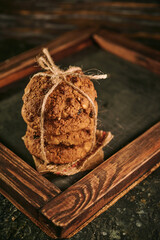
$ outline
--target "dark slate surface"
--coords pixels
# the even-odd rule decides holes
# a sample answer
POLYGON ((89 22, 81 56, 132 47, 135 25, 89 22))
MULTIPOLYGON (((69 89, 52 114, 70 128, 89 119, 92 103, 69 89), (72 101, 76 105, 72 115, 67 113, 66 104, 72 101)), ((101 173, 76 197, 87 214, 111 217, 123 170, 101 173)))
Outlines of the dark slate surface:
MULTIPOLYGON (((73 64, 81 67, 85 70, 95 68, 111 74, 109 79, 98 82, 94 83, 98 93, 99 111, 99 128, 112 131, 115 136, 113 141, 105 149, 105 154, 106 158, 131 141, 159 120, 160 114, 160 78, 141 67, 134 65, 103 51, 96 47, 92 47, 87 50, 66 59, 58 64, 63 68, 73 64)), ((112 240, 120 239, 129 240, 160 240, 160 177, 159 179, 160 170, 157 170, 127 194, 108 210, 93 221, 71 239, 112 240)), ((2 0, 0 17, 1 21, 0 56, 1 61, 54 38, 64 32, 78 27, 76 19, 72 24, 68 23, 70 16, 65 13, 63 3, 61 6, 48 0, 43 3, 43 1, 19 1, 2 0), (56 9, 57 5, 64 11, 65 19, 65 24, 57 14, 56 16, 59 22, 51 21, 45 11, 56 9), (33 10, 41 10, 43 14, 38 16, 33 10), (31 19, 28 18, 27 11, 30 13, 31 19), (31 2, 34 7, 30 7, 31 2), (42 27, 42 22, 45 23, 42 27)), ((21 97, 25 86, 29 78, 0 90, 0 140, 14 151, 34 168, 33 160, 23 144, 21 138, 24 134, 26 126, 21 117, 20 112, 22 104, 21 97)), ((32 240, 36 239, 43 240, 47 240, 51 239, 37 227, 24 215, 19 211, 6 199, 1 194, 0 199, 0 240, 32 240)), ((158 50, 160 45, 158 39, 155 35, 160 22, 146 20, 145 24, 143 20, 139 21, 140 31, 144 30, 148 33, 153 32, 146 38, 135 38, 158 50)), ((138 32, 134 29, 134 22, 138 19, 123 19, 128 25, 133 27, 121 28, 122 20, 120 16, 118 19, 113 18, 111 19, 117 23, 119 30, 125 33, 138 32)), ((74 182, 84 174, 80 174, 75 177, 65 178, 52 178, 53 181, 63 189, 67 187, 74 182)), ((101 14, 93 16, 93 23, 99 24, 97 19, 101 14)), ((158 15, 158 8, 155 12, 150 9, 145 10, 149 15, 153 12, 158 15)), ((131 13, 135 12, 144 11, 143 7, 141 10, 132 9, 131 13)), ((105 25, 109 19, 105 16, 103 25, 105 25)), ((88 18, 85 24, 90 26, 90 19, 88 18)), ((117 11, 128 10, 122 8, 117 11)), ((159 1, 149 1, 155 3, 159 1)), ((63 1, 64 4, 69 1, 63 1)), ((81 18, 79 14, 77 18, 81 18)))

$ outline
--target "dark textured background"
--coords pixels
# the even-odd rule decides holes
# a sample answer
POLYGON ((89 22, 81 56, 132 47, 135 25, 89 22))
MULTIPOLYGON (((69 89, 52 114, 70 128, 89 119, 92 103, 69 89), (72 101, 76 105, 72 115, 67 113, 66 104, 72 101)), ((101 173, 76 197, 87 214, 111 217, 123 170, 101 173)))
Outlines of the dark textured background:
MULTIPOLYGON (((95 26, 102 26, 118 33, 122 33, 126 36, 160 51, 160 6, 156 5, 159 1, 136 1, 143 4, 137 6, 132 4, 128 1, 123 1, 123 4, 112 1, 52 1, 32 0, 24 1, 16 0, 12 1, 8 0, 1 0, 0 5, 0 61, 2 61, 24 51, 51 40, 57 37, 63 33, 72 29, 95 26)), ((85 70, 92 67, 100 69, 111 74, 111 78, 104 82, 95 84, 99 97, 99 124, 101 128, 111 130, 115 136, 114 140, 110 144, 105 150, 106 157, 110 155, 143 132, 157 121, 159 120, 160 112, 160 81, 159 77, 149 72, 143 68, 127 62, 101 50, 96 47, 92 47, 84 51, 68 58, 58 63, 63 67, 73 64, 80 66, 85 70)), ((73 240, 78 239, 89 239, 96 240, 107 239, 146 240, 150 239, 156 240, 160 239, 160 181, 159 176, 160 170, 156 170, 153 174, 132 190, 108 210, 97 218, 72 238, 73 240)), ((32 159, 24 147, 20 138, 23 134, 25 129, 25 125, 20 116, 20 109, 22 104, 21 97, 27 80, 26 79, 21 83, 17 83, 10 88, 4 89, 0 92, 1 96, 0 109, 1 116, 0 119, 0 140, 13 150, 30 164, 34 166, 32 159), (17 132, 16 125, 20 126, 17 132)), ((0 215, 0 240, 19 240, 50 239, 24 215, 19 211, 6 199, 1 194, 0 215)))

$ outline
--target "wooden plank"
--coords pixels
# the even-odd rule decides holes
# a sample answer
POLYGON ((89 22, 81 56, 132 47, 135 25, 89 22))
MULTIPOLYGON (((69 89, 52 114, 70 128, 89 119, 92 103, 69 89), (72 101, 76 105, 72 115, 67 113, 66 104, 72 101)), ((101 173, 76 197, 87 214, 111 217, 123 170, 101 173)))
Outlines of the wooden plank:
POLYGON ((40 54, 43 47, 45 47, 49 50, 55 61, 59 60, 65 57, 66 56, 78 51, 92 44, 91 35, 95 32, 95 28, 92 28, 88 29, 84 29, 72 31, 68 33, 67 33, 53 41, 49 43, 39 47, 33 49, 21 54, 6 61, 0 65, 0 87, 3 87, 28 75, 39 70, 39 68, 35 62, 37 62, 35 60, 36 56, 40 54))
MULTIPOLYGON (((160 162, 159 162, 152 168, 148 171, 141 177, 123 190, 122 190, 120 194, 116 195, 112 200, 103 207, 96 212, 94 212, 95 214, 87 220, 83 222, 81 222, 81 225, 76 224, 78 226, 71 231, 71 227, 63 228, 61 235, 62 236, 66 236, 68 238, 72 237, 74 235, 82 229, 93 220, 109 208, 113 205, 126 194, 131 190, 138 184, 146 178, 153 172, 158 168, 160 167, 160 162)), ((92 209, 88 210, 91 211, 92 211, 92 209)), ((76 219, 77 221, 79 220, 77 219, 76 219)), ((159 157, 160 159, 160 154, 159 157)))
POLYGON ((55 238, 55 230, 49 228, 48 225, 43 223, 43 219, 39 220, 39 209, 58 194, 61 192, 58 188, 41 175, 16 155, 2 144, 0 142, 0 192, 6 197, 20 210, 24 213, 37 225, 44 231, 51 236, 55 238))
MULTIPOLYGON (((136 11, 125 9, 125 11, 120 10, 118 9, 114 9, 102 7, 101 9, 92 8, 88 6, 88 8, 74 8, 59 9, 54 9, 50 10, 50 9, 43 11, 45 10, 37 10, 33 9, 33 8, 28 11, 21 10, 19 11, 16 10, 11 13, 19 16, 16 16, 19 18, 23 16, 28 16, 28 17, 41 15, 41 19, 46 19, 45 16, 48 16, 47 22, 49 18, 49 20, 53 20, 53 16, 56 16, 56 20, 60 20, 64 18, 62 17, 68 16, 66 17, 73 20, 75 19, 75 15, 77 15, 77 18, 82 19, 90 20, 91 17, 95 19, 98 18, 103 18, 108 19, 108 17, 113 17, 126 18, 136 20, 140 19, 145 20, 158 21, 160 20, 159 9, 155 8, 151 10, 148 14, 148 10, 146 13, 144 8, 143 11, 136 11)), ((14 18, 16 18, 15 15, 14 18)))
MULTIPOLYGON (((153 39, 153 35, 158 33, 159 31, 159 27, 157 23, 148 25, 145 21, 141 21, 125 19, 119 19, 119 21, 113 21, 112 17, 104 20, 104 18, 100 15, 98 19, 94 18, 83 19, 83 17, 74 19, 67 18, 67 22, 64 24, 63 18, 51 20, 50 19, 49 23, 52 27, 49 30, 44 27, 37 27, 36 23, 30 24, 30 26, 24 24, 22 28, 16 25, 18 24, 13 25, 10 29, 12 31, 8 32, 6 29, 8 28, 8 23, 4 23, 2 34, 6 37, 18 40, 18 39, 22 41, 26 39, 26 33, 31 35, 30 40, 29 38, 28 42, 33 44, 41 42, 48 41, 43 39, 49 39, 53 38, 50 36, 52 36, 56 37, 62 34, 62 32, 69 30, 69 28, 83 28, 86 24, 86 20, 88 28, 92 28, 92 26, 99 27, 99 28, 102 26, 108 29, 108 30, 115 31, 119 33, 127 33, 125 34, 140 32, 145 33, 145 32, 151 35, 151 39, 153 39), (55 27, 58 25, 62 26, 59 28, 55 27)), ((47 20, 45 24, 48 24, 47 20)), ((44 15, 44 19, 45 17, 47 15, 44 15)))
POLYGON ((122 1, 124 2, 117 1, 119 2, 114 1, 116 2, 109 1, 111 2, 102 2, 104 1, 95 3, 95 5, 100 6, 104 6, 119 7, 126 8, 124 7, 133 8, 151 8, 153 7, 160 8, 160 4, 154 3, 146 3, 130 2, 126 2, 122 1))
POLYGON ((50 183, 47 179, 42 176, 25 162, 10 150, 2 144, 0 142, 0 171, 1 177, 0 179, 2 183, 1 187, 5 192, 4 184, 10 188, 12 188, 13 193, 11 192, 6 193, 14 196, 15 198, 17 193, 18 197, 23 199, 29 204, 35 208, 38 209, 44 205, 48 200, 56 196, 60 191, 56 186, 50 183))
POLYGON ((128 39, 119 34, 117 34, 111 33, 105 30, 100 30, 98 33, 94 34, 93 38, 94 38, 97 43, 104 49, 126 60, 142 66, 153 72, 157 74, 160 74, 160 52, 156 50, 154 50, 139 43, 128 39))
POLYGON ((45 205, 41 210, 42 214, 48 218, 54 225, 61 227, 61 237, 69 237, 78 229, 87 224, 96 216, 97 212, 102 212, 104 207, 108 204, 114 203, 116 198, 118 200, 123 192, 130 189, 131 186, 139 183, 147 173, 151 173, 151 169, 156 169, 160 164, 160 122, 154 126, 132 142, 111 157, 79 181, 45 205))
POLYGON ((115 26, 118 25, 118 30, 122 23, 122 22, 129 25, 129 28, 132 29, 134 23, 139 26, 139 25, 143 24, 143 26, 149 28, 149 25, 153 25, 151 27, 159 26, 159 22, 160 16, 159 12, 160 4, 156 4, 122 3, 110 3, 100 2, 91 4, 87 3, 82 4, 77 3, 76 5, 64 3, 55 3, 52 9, 46 2, 46 6, 42 8, 35 4, 35 7, 31 6, 27 4, 27 6, 21 5, 16 6, 16 8, 8 9, 4 9, 6 15, 7 21, 3 21, 2 25, 2 31, 4 36, 8 35, 14 37, 12 36, 19 38, 20 36, 25 38, 25 34, 30 34, 33 38, 39 36, 43 39, 48 36, 48 37, 54 34, 61 33, 62 29, 64 31, 71 29, 74 29, 78 26, 86 26, 86 20, 88 27, 92 25, 92 27, 98 24, 102 26, 108 26, 108 21, 115 24, 115 26), (19 25, 17 23, 23 19, 23 27, 16 27, 19 25), (11 28, 10 24, 14 21, 15 23, 12 28, 11 28), (8 27, 13 31, 7 32, 8 27), (50 28, 46 28, 46 24, 50 25, 50 28), (44 24, 40 24, 41 20, 44 24), (39 23, 37 25, 37 18, 39 23), (64 17, 66 21, 64 22, 64 17))
POLYGON ((147 9, 149 10, 153 8, 158 9, 160 8, 160 4, 158 3, 146 3, 130 2, 110 1, 108 2, 104 1, 92 2, 92 4, 89 3, 91 2, 83 2, 83 4, 80 2, 75 3, 69 2, 64 1, 62 2, 57 1, 52 3, 52 8, 51 5, 47 3, 49 2, 44 2, 43 6, 39 4, 37 3, 39 2, 34 2, 32 5, 27 2, 20 2, 16 3, 16 7, 8 8, 8 3, 7 6, 3 5, 3 13, 10 13, 8 14, 15 13, 20 13, 24 15, 24 16, 28 14, 28 12, 36 10, 50 11, 59 12, 63 11, 65 13, 66 10, 71 9, 69 10, 76 9, 74 10, 80 9, 84 9, 82 10, 89 9, 97 9, 98 12, 98 10, 103 8, 110 9, 110 8, 122 10, 127 8, 129 9, 138 10, 142 9, 147 9))
POLYGON ((21 38, 21 39, 26 38, 26 34, 30 34, 31 36, 30 40, 32 43, 32 39, 38 38, 39 40, 44 41, 44 39, 51 39, 51 35, 55 36, 59 34, 70 29, 81 28, 85 28, 87 20, 88 29, 98 25, 104 27, 104 26, 113 31, 115 29, 120 32, 125 26, 129 32, 132 30, 137 31, 141 26, 141 30, 151 32, 155 29, 154 33, 158 32, 160 23, 159 20, 160 20, 159 9, 157 8, 149 11, 148 10, 127 10, 123 11, 120 9, 110 9, 103 7, 100 9, 92 9, 88 7, 88 9, 73 9, 53 10, 35 10, 31 9, 28 11, 21 9, 20 11, 12 12, 12 17, 8 14, 8 21, 3 22, 2 32, 4 37, 10 36, 10 37, 18 39, 21 38), (39 23, 37 27, 37 17, 41 19, 38 20, 45 23, 45 25, 39 26, 39 23), (23 26, 20 26, 16 23, 20 21, 23 20, 23 26), (7 30, 13 21, 14 18, 14 26, 13 23, 11 28, 10 26, 10 32, 7 30), (46 24, 47 24, 51 25, 50 29, 46 29, 46 24), (66 22, 64 24, 64 18, 66 18, 66 22), (56 27, 60 25, 62 27, 56 27))
POLYGON ((138 38, 151 39, 160 40, 160 33, 153 33, 149 32, 149 33, 144 31, 140 31, 139 33, 138 31, 134 33, 132 32, 133 33, 129 33, 123 34, 123 35, 128 38, 138 38))

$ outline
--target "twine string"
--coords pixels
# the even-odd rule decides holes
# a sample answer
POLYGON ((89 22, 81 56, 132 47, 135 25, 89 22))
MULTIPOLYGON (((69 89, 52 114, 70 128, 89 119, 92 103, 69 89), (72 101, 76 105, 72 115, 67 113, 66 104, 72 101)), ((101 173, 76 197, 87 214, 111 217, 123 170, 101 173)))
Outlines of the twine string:
MULTIPOLYGON (((41 110, 40 121, 40 144, 42 156, 42 157, 46 166, 49 162, 47 158, 45 149, 44 132, 45 132, 44 125, 44 116, 46 104, 47 100, 49 96, 62 81, 63 81, 81 94, 86 98, 87 98, 90 103, 92 107, 94 120, 94 134, 93 132, 94 137, 92 142, 92 146, 90 150, 91 152, 96 142, 96 138, 97 120, 96 108, 94 103, 90 97, 83 91, 70 82, 69 83, 66 79, 66 75, 81 76, 82 74, 76 72, 81 70, 81 68, 79 67, 71 66, 65 71, 61 70, 58 66, 56 66, 48 51, 48 49, 44 48, 43 51, 44 56, 40 56, 37 60, 38 64, 40 65, 42 69, 43 69, 49 72, 40 72, 34 75, 35 76, 47 76, 51 77, 51 82, 52 80, 53 85, 44 97, 42 104, 41 110)), ((100 75, 85 75, 91 79, 105 79, 107 78, 107 74, 104 74, 100 75)))

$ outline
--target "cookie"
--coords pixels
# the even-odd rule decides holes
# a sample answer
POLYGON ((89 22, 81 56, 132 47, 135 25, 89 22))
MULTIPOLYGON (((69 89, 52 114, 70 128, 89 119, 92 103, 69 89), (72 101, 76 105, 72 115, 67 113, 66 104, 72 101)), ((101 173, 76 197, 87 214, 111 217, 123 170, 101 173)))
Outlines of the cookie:
MULTIPOLYGON (((45 111, 44 115, 45 129, 55 135, 65 134, 71 131, 77 131, 86 127, 94 125, 93 116, 93 108, 90 103, 88 99, 83 96, 78 92, 64 82, 62 82, 50 95, 46 103, 45 111)), ((47 83, 51 88, 51 83, 49 78, 45 79, 43 75, 38 81, 36 77, 32 78, 36 81, 31 80, 31 81, 25 89, 25 93, 23 97, 24 104, 22 110, 22 115, 27 124, 32 128, 37 130, 40 128, 40 124, 41 108, 43 99, 46 93, 47 83), (35 81, 35 85, 32 93, 32 86, 35 81), (38 92, 38 87, 40 89, 38 92)), ((97 115, 98 110, 98 106, 95 100, 96 94, 95 90, 93 91, 93 83, 85 77, 84 82, 85 87, 80 85, 80 81, 78 77, 77 78, 73 77, 75 84, 79 87, 80 86, 89 92, 94 92, 90 96, 94 102, 97 115), (87 88, 91 87, 91 89, 87 88)))
MULTIPOLYGON (((62 83, 58 85, 48 98, 45 109, 46 118, 56 119, 74 117, 82 108, 85 112, 89 114, 90 111, 89 102, 83 95, 63 81, 62 83)), ((53 84, 51 78, 44 76, 38 77, 34 76, 28 84, 25 91, 23 98, 24 103, 22 109, 22 115, 27 124, 33 124, 38 121, 36 118, 40 117, 41 112, 41 108, 44 97, 51 88, 53 84)), ((81 72, 82 76, 80 77, 67 77, 67 81, 69 81, 77 87, 78 87, 88 95, 92 100, 94 102, 97 95, 92 82, 85 76, 81 72)))
POLYGON ((59 145, 49 145, 49 146, 46 153, 47 159, 50 159, 50 162, 57 164, 71 163, 77 160, 78 159, 84 158, 86 155, 90 150, 92 146, 92 142, 90 141, 86 141, 88 142, 85 142, 81 145, 76 145, 78 146, 73 145, 67 146, 61 144, 59 145))
MULTIPOLYGON (((45 142, 45 151, 47 159, 50 163, 52 162, 56 164, 61 164, 73 162, 86 156, 86 155, 90 150, 92 146, 92 141, 85 141, 87 142, 83 142, 83 144, 79 145, 71 145, 67 146, 63 144, 56 145, 52 144, 47 144, 49 143, 45 142)), ((29 135, 25 135, 24 140, 25 145, 32 155, 41 159, 43 159, 43 156, 41 151, 40 138, 33 138, 29 135)))
POLYGON ((94 120, 93 116, 89 117, 86 113, 82 113, 74 118, 70 118, 64 119, 56 120, 52 122, 49 121, 49 120, 45 122, 44 127, 49 133, 53 133, 55 135, 61 135, 69 133, 73 131, 75 132, 85 128, 93 129, 94 127, 94 120))
MULTIPOLYGON (((77 109, 77 113, 74 117, 70 117, 55 119, 44 117, 44 128, 48 133, 49 134, 57 135, 64 134, 74 131, 78 131, 85 128, 93 129, 94 127, 94 117, 92 108, 90 108, 90 111, 88 115, 82 108, 78 110, 77 109)), ((36 130, 39 130, 40 128, 40 117, 38 116, 31 122, 27 122, 28 126, 36 130)), ((30 112, 30 117, 31 119, 32 115, 30 112)), ((95 106, 97 106, 97 103, 95 103, 95 106)))
POLYGON ((48 161, 57 164, 64 164, 73 162, 86 156, 91 149, 95 138, 95 118, 94 114, 98 115, 98 106, 96 100, 97 94, 92 83, 89 78, 82 73, 82 71, 77 71, 71 75, 65 76, 62 81, 49 95, 46 100, 43 115, 43 126, 42 123, 41 109, 46 95, 54 85, 53 81, 55 77, 37 75, 33 76, 25 89, 23 100, 22 114, 23 118, 27 124, 27 131, 24 137, 24 143, 32 155, 36 157, 44 160, 45 156, 41 148, 40 132, 44 131, 44 150, 48 161), (72 86, 65 82, 66 81, 70 82, 72 86), (95 105, 93 110, 92 102, 95 105), (79 91, 75 88, 81 89, 79 91))
MULTIPOLYGON (((88 141, 92 141, 93 139, 93 130, 89 129, 90 128, 86 128, 81 130, 73 132, 73 131, 69 133, 61 135, 57 135, 49 134, 45 132, 44 138, 47 143, 48 144, 57 145, 62 144, 67 146, 74 145, 80 145, 84 143, 82 142, 88 141)), ((27 129, 25 137, 28 138, 32 139, 32 140, 40 138, 40 131, 38 130, 33 129, 28 126, 27 129)))

